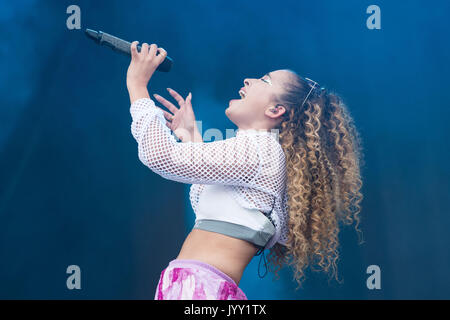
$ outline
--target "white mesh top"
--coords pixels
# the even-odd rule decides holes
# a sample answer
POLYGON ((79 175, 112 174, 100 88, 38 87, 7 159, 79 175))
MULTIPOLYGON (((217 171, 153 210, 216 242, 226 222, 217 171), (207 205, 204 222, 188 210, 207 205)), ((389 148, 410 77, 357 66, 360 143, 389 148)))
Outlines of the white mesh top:
POLYGON ((286 166, 284 153, 274 134, 266 131, 246 130, 238 130, 235 137, 213 142, 177 142, 167 125, 162 110, 155 106, 154 101, 149 98, 140 98, 130 105, 130 112, 132 117, 131 132, 138 144, 138 153, 140 161, 153 171, 164 178, 184 183, 191 184, 190 199, 194 212, 197 213, 198 202, 205 185, 223 185, 240 205, 247 209, 256 209, 263 213, 272 221, 276 231, 264 248, 268 249, 276 243, 286 245, 288 228, 286 183, 286 166))

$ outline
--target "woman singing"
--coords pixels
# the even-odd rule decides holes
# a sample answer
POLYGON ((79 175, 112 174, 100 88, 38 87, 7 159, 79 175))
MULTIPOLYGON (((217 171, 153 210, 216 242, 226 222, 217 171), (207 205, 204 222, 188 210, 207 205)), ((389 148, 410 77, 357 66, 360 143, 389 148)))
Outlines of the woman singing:
POLYGON ((190 199, 196 218, 194 227, 185 240, 179 254, 161 273, 154 299, 182 299, 247 300, 246 295, 238 286, 244 270, 254 256, 268 251, 269 268, 278 278, 278 272, 284 264, 294 265, 294 278, 300 285, 304 277, 304 269, 310 265, 337 277, 338 239, 340 224, 354 224, 358 232, 362 184, 360 175, 361 147, 359 135, 345 106, 338 96, 320 87, 317 82, 302 77, 290 70, 271 71, 258 79, 247 78, 239 92, 241 99, 231 100, 225 114, 238 127, 235 137, 219 141, 204 143, 195 123, 190 94, 184 100, 175 90, 167 89, 177 101, 178 107, 157 94, 153 95, 168 111, 156 107, 147 90, 148 82, 158 66, 166 58, 167 52, 155 44, 144 44, 138 53, 136 40, 131 46, 132 56, 127 75, 127 85, 131 103, 130 112, 132 117, 131 132, 137 142, 139 159, 150 169, 164 178, 192 185, 190 192, 190 199), (177 141, 171 131, 182 141, 177 141))

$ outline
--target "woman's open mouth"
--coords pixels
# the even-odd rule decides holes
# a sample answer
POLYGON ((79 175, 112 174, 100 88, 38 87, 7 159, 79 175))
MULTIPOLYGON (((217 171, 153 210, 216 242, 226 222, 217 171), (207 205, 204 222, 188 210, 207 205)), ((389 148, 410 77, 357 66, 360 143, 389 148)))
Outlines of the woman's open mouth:
POLYGON ((242 87, 239 91, 239 94, 243 100, 246 96, 246 93, 242 87))
POLYGON ((238 93, 240 94, 238 95, 242 98, 240 99, 231 99, 229 103, 231 104, 233 101, 237 101, 245 99, 246 95, 246 93, 244 89, 242 88, 241 88, 238 93))

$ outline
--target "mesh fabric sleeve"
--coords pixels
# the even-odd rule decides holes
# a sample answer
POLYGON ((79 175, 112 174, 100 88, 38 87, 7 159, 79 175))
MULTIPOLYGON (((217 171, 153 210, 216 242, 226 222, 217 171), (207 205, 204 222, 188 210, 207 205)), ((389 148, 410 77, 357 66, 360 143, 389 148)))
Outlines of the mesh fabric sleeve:
POLYGON ((130 107, 130 112, 132 117, 131 132, 138 144, 138 153, 140 161, 153 171, 164 178, 188 184, 220 184, 250 186, 252 181, 257 177, 261 169, 261 163, 257 144, 251 136, 238 136, 223 140, 206 143, 182 142, 177 141, 167 126, 162 110, 155 106, 154 101, 148 98, 142 98, 133 102, 130 107))

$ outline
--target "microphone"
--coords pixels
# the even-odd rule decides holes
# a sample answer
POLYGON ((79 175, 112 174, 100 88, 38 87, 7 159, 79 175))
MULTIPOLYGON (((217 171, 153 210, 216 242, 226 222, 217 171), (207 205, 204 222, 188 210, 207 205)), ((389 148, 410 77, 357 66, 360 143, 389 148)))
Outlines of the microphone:
MULTIPOLYGON (((90 29, 86 29, 85 32, 88 37, 93 40, 100 45, 104 45, 109 47, 115 51, 126 55, 131 56, 131 43, 122 39, 116 37, 104 32, 100 31, 95 31, 90 29)), ((165 60, 158 66, 157 71, 165 72, 169 72, 173 64, 173 60, 168 56, 166 56, 165 60)), ((142 46, 137 46, 137 51, 140 52, 142 46)), ((157 55, 160 53, 158 52, 155 54, 157 55)))

